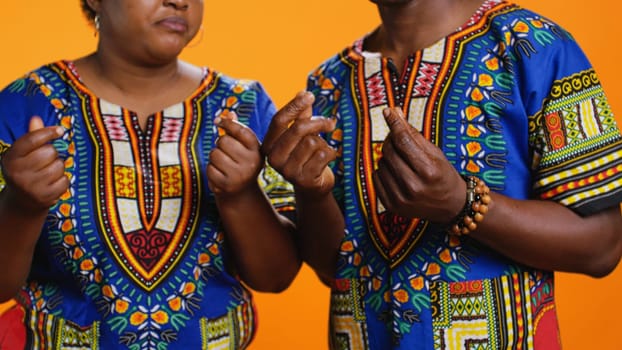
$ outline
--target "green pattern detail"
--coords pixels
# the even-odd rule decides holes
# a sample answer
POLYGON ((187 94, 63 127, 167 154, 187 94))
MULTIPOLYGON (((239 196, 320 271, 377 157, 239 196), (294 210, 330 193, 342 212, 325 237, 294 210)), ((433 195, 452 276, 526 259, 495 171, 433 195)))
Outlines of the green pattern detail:
POLYGON ((572 144, 559 150, 550 152, 546 152, 540 163, 540 167, 545 169, 550 166, 559 165, 560 161, 571 159, 580 154, 586 153, 586 151, 598 148, 600 145, 612 143, 621 136, 617 130, 611 130, 607 132, 572 144))
POLYGON ((561 98, 553 101, 549 102, 545 108, 545 114, 549 114, 557 111, 561 111, 566 109, 570 106, 574 106, 585 101, 603 96, 603 91, 601 85, 597 85, 590 88, 585 89, 573 94, 561 98))

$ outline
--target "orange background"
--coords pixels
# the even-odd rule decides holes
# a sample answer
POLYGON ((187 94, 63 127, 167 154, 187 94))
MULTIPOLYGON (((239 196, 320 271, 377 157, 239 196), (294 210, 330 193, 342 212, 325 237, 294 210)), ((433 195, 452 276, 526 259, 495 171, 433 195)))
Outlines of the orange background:
MULTIPOLYGON (((379 24, 375 6, 366 0, 317 0, 313 1, 255 0, 227 1, 205 0, 204 37, 183 53, 183 58, 198 65, 207 65, 233 76, 260 80, 280 107, 304 87, 307 73, 318 64, 379 24)), ((62 58, 76 58, 91 51, 95 44, 93 32, 81 15, 77 0, 31 0, 27 1, 3 1, 0 16, 0 85, 4 86, 27 71, 47 62, 62 58)), ((610 350, 622 348, 618 327, 622 325, 622 296, 619 290, 622 285, 622 266, 609 276, 598 280, 587 277, 561 273, 557 274, 557 295, 562 338, 565 350, 593 349, 610 350)), ((328 290, 319 283, 306 266, 291 287, 281 295, 256 294, 260 328, 251 350, 278 349, 326 349, 328 290)), ((590 2, 575 0, 524 0, 519 3, 551 18, 573 33, 588 55, 599 74, 615 111, 622 110, 622 87, 617 85, 620 74, 621 51, 617 44, 622 36, 619 16, 622 5, 612 0, 594 0, 590 2)), ((621 111, 617 120, 622 124, 621 111)))

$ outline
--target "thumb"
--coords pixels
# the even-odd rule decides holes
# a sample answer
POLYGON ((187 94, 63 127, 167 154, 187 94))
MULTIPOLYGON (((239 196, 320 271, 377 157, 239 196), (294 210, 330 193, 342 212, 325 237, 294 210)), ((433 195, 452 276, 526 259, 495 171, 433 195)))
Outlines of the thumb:
POLYGON ((29 122, 29 126, 28 131, 31 132, 40 129, 44 128, 45 125, 44 124, 41 118, 37 116, 33 116, 30 120, 29 122))
POLYGON ((400 130, 407 129, 408 123, 405 118, 401 109, 397 108, 385 108, 383 111, 383 115, 387 124, 391 131, 395 131, 400 130))

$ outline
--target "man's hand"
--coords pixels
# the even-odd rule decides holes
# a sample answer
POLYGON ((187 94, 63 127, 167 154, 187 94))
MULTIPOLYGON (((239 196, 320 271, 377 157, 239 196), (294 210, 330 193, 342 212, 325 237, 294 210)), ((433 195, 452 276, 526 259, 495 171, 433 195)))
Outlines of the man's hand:
POLYGON ((383 144, 382 156, 373 177, 374 183, 378 196, 389 211, 404 217, 412 218, 417 217, 440 223, 446 223, 452 220, 460 211, 465 203, 466 191, 466 184, 439 148, 427 140, 407 121, 399 108, 392 108, 383 111, 390 132, 383 144))

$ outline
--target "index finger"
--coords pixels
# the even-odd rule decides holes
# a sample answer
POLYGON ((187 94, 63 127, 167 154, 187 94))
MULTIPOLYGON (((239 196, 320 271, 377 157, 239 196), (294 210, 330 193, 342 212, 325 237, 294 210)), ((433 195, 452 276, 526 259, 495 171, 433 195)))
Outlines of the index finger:
POLYGON ((299 93, 273 116, 271 123, 262 143, 262 154, 266 155, 269 154, 276 141, 289 127, 296 119, 310 119, 312 115, 311 107, 315 99, 312 93, 305 91, 299 93))

